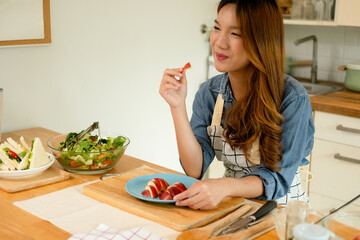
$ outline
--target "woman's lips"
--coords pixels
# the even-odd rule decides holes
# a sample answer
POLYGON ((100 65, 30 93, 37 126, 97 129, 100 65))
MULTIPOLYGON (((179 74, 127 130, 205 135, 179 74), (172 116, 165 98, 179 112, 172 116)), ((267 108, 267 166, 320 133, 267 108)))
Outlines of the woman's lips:
POLYGON ((220 61, 226 60, 228 57, 222 54, 218 53, 216 53, 216 58, 220 61))

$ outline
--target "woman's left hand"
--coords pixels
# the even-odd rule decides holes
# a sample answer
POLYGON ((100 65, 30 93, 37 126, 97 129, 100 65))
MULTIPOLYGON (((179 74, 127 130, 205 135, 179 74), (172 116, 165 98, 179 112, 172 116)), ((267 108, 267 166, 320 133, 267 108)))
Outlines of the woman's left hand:
POLYGON ((219 179, 205 179, 194 183, 185 191, 175 196, 174 200, 178 201, 176 203, 177 206, 187 206, 193 209, 207 210, 215 208, 222 200, 223 198, 227 196, 226 183, 224 183, 224 177, 219 179))

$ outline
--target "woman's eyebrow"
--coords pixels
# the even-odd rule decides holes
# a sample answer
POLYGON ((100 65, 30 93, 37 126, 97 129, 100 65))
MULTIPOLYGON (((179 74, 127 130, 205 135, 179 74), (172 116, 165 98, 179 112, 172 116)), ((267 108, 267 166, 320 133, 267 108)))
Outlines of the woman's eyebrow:
MULTIPOLYGON (((240 27, 238 26, 230 26, 230 29, 235 29, 240 30, 240 27)), ((215 19, 214 21, 215 23, 216 24, 220 26, 219 22, 215 19)))

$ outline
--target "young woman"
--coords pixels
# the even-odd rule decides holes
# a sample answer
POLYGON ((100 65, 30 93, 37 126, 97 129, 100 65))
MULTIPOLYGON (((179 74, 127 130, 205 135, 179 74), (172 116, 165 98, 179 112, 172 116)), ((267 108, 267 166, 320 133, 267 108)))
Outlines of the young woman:
POLYGON ((186 191, 174 197, 178 206, 188 206, 194 209, 213 209, 227 196, 236 196, 265 200, 276 199, 280 205, 292 199, 308 201, 307 196, 301 188, 298 166, 309 164, 305 157, 312 151, 314 129, 311 105, 307 92, 298 81, 283 73, 284 49, 284 38, 282 17, 275 0, 222 0, 218 7, 218 15, 210 39, 216 69, 224 74, 218 75, 203 83, 197 93, 193 105, 193 114, 189 123, 185 103, 187 83, 185 72, 180 68, 165 70, 159 92, 170 106, 175 128, 180 160, 186 174, 195 178, 201 178, 214 158, 223 162, 226 170, 223 178, 202 180, 195 183, 186 191))

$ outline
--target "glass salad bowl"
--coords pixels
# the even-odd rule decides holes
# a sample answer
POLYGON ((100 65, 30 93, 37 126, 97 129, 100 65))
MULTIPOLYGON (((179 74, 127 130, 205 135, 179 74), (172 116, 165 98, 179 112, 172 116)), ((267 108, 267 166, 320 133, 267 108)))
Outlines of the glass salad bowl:
POLYGON ((100 174, 111 170, 121 158, 130 142, 130 139, 115 133, 102 131, 101 134, 101 138, 96 135, 87 134, 77 142, 75 137, 80 134, 74 133, 64 134, 53 137, 47 141, 47 145, 61 166, 67 171, 79 174, 100 174))
POLYGON ((356 240, 360 240, 360 211, 345 211, 341 212, 335 213, 326 218, 321 222, 322 226, 328 229, 332 233, 330 239, 333 240, 340 240, 345 239, 356 240))

